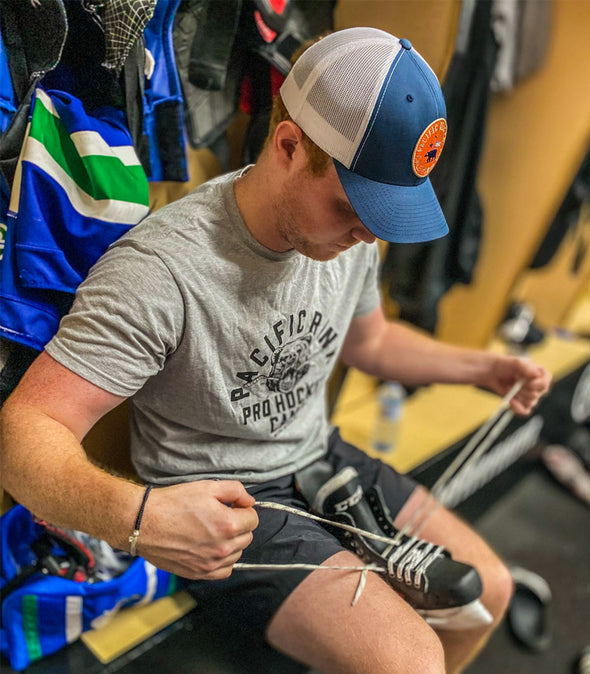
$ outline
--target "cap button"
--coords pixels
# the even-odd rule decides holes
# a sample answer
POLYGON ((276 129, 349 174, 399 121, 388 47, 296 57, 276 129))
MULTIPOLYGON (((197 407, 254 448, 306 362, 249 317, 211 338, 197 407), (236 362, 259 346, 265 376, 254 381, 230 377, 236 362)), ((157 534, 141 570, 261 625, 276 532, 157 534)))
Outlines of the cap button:
POLYGON ((412 49, 412 45, 410 41, 408 39, 404 38, 403 38, 399 40, 402 47, 407 50, 411 50, 412 49))

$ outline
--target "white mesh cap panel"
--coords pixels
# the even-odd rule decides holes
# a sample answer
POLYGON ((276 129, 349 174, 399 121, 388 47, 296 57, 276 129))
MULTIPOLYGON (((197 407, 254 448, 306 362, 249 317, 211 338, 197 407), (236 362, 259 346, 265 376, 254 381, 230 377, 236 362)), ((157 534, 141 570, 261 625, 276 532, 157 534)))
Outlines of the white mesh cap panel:
POLYGON ((322 77, 315 82, 307 97, 307 103, 324 118, 327 123, 352 142, 356 140, 368 110, 372 111, 375 100, 380 90, 385 75, 391 64, 392 47, 388 43, 379 48, 365 54, 366 48, 361 47, 348 52, 327 67, 322 77), (343 102, 347 113, 343 115, 342 92, 348 92, 343 102))
POLYGON ((322 39, 300 57, 281 88, 281 97, 292 118, 313 141, 326 152, 349 168, 364 134, 385 77, 401 46, 397 38, 376 29, 352 29, 353 36, 349 31, 342 31, 322 39))
MULTIPOLYGON (((359 40, 369 38, 375 39, 376 30, 372 29, 367 29, 359 28, 354 31, 354 38, 349 31, 341 31, 321 40, 314 45, 313 52, 313 56, 311 56, 309 51, 303 53, 297 61, 297 66, 294 70, 294 75, 300 89, 302 90, 307 79, 316 65, 323 62, 326 57, 331 54, 335 54, 340 48, 350 46, 359 40)), ((385 38, 390 39, 390 36, 384 33, 385 38)))

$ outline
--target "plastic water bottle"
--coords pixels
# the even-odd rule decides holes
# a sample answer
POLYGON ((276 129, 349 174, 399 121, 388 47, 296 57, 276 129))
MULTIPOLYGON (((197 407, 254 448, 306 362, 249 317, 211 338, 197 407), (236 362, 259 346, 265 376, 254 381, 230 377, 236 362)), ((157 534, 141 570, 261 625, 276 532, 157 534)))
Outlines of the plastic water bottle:
POLYGON ((374 429, 372 447, 377 453, 391 455, 396 448, 398 442, 399 430, 403 409, 403 403, 406 396, 406 393, 402 385, 397 382, 391 381, 382 384, 378 390, 378 413, 374 429))

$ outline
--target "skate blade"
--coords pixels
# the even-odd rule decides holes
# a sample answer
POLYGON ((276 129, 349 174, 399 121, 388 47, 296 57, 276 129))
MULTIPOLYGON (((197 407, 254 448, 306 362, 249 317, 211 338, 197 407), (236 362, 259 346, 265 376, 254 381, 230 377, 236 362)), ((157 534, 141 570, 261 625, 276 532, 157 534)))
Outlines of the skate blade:
POLYGON ((418 610, 418 612, 426 621, 431 626, 436 629, 459 630, 468 629, 485 626, 491 624, 493 620, 492 616, 478 598, 468 604, 459 607, 455 607, 444 609, 418 610))

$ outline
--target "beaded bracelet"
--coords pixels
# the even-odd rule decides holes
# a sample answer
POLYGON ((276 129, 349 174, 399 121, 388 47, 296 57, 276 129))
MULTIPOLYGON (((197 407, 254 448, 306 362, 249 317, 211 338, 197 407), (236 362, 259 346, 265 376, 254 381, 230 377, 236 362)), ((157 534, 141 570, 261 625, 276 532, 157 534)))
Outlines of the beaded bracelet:
POLYGON ((130 553, 132 556, 136 556, 137 552, 136 552, 140 529, 141 522, 148 497, 153 485, 148 485, 145 490, 143 497, 136 519, 133 533, 129 536, 128 540, 130 544, 130 553))

